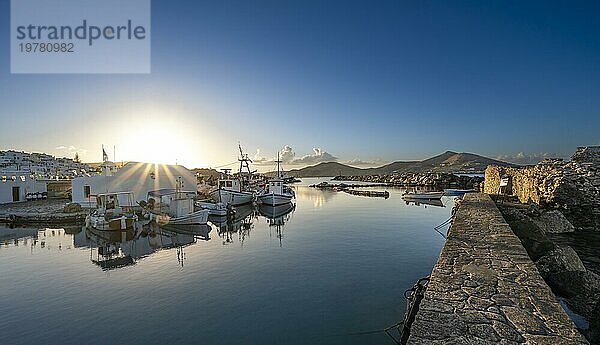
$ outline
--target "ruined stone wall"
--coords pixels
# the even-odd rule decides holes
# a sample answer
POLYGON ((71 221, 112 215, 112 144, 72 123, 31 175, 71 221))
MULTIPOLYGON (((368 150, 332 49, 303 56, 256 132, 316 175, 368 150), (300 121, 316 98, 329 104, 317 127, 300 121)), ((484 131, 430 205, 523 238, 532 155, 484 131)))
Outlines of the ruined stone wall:
POLYGON ((517 196, 522 203, 532 202, 544 207, 557 209, 561 211, 575 227, 600 230, 600 147, 580 147, 574 154, 570 162, 566 163, 561 160, 545 160, 534 166, 520 167, 511 167, 489 166, 485 172, 484 191, 488 194, 497 194, 499 190, 500 180, 506 176, 511 181, 507 187, 508 194, 517 196))
POLYGON ((540 275, 521 243, 488 195, 477 193, 470 193, 465 195, 458 210, 441 253, 431 275, 430 281, 411 329, 408 344, 478 344, 507 343, 552 344, 587 344, 540 275))

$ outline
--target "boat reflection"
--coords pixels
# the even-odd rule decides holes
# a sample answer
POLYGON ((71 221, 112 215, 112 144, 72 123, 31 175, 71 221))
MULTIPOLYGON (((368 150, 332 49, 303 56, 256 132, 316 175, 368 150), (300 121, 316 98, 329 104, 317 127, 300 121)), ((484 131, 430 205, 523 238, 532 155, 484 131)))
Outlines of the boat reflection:
POLYGON ((428 206, 442 207, 446 207, 441 200, 442 199, 402 199, 405 201, 406 205, 412 205, 420 207, 422 204, 425 208, 428 206))
POLYGON ((198 240, 210 240, 209 233, 212 229, 207 225, 200 225, 180 227, 161 227, 152 223, 144 226, 137 226, 131 229, 116 231, 106 231, 89 228, 85 228, 86 244, 90 249, 90 260, 104 270, 111 270, 133 265, 143 258, 160 250, 176 248, 178 261, 182 266, 185 259, 184 248, 194 243, 198 240))
POLYGON ((262 204, 258 206, 259 213, 267 219, 267 223, 270 229, 274 228, 276 232, 276 235, 279 240, 280 247, 282 244, 283 232, 283 228, 286 222, 289 221, 295 209, 296 205, 292 203, 288 203, 283 205, 273 206, 262 204))
POLYGON ((252 204, 243 205, 234 207, 234 213, 227 216, 209 216, 209 220, 217 229, 218 234, 223 240, 223 245, 233 243, 234 237, 233 235, 237 233, 241 244, 243 244, 244 240, 249 236, 253 226, 252 222, 255 215, 255 210, 252 204))

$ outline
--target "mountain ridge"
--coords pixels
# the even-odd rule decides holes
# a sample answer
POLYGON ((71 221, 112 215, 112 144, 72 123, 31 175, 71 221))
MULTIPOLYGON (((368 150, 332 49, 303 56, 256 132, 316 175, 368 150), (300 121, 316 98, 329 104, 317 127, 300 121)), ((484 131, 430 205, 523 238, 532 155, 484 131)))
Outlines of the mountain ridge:
POLYGON ((397 173, 423 173, 427 172, 464 173, 482 173, 488 165, 515 166, 514 164, 471 153, 459 153, 452 151, 447 151, 440 154, 421 161, 396 161, 379 167, 369 168, 359 168, 337 162, 323 162, 315 165, 288 171, 289 175, 297 177, 326 177, 342 175, 345 176, 358 176, 397 173))

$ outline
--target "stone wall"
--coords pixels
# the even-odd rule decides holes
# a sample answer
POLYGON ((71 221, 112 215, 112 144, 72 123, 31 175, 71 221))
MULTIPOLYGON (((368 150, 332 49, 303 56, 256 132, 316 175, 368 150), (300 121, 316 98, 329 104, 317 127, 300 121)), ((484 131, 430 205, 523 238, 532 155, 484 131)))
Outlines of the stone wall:
POLYGON ((587 344, 540 275, 518 238, 512 231, 489 196, 481 193, 468 193, 464 198, 458 210, 441 253, 431 275, 430 282, 411 329, 408 344, 484 344, 507 343, 553 344, 587 344))
POLYGON ((509 178, 509 186, 506 187, 508 194, 517 196, 522 203, 532 202, 541 206, 560 210, 575 227, 582 229, 600 229, 600 147, 579 147, 572 157, 570 162, 565 162, 559 159, 551 160, 545 160, 534 166, 520 167, 510 167, 490 166, 485 170, 484 192, 490 194, 498 194, 500 181, 504 177, 509 178))

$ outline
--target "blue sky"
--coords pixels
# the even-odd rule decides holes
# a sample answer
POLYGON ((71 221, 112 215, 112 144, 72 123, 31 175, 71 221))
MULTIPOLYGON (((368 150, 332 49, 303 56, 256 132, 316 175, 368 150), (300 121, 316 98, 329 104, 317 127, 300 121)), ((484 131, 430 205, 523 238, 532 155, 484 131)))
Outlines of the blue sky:
MULTIPOLYGON (((253 157, 269 159, 287 144, 289 157, 309 162, 336 158, 341 162, 356 160, 378 163, 386 161, 425 158, 449 149, 498 157, 546 153, 568 157, 577 145, 600 145, 600 21, 596 20, 600 5, 590 1, 411 1, 368 2, 334 1, 152 1, 152 6, 152 73, 148 75, 10 75, 9 50, 0 49, 0 149, 11 148, 70 156, 77 150, 89 161, 101 160, 100 145, 117 146, 117 159, 178 161, 189 166, 215 166, 235 161, 238 140, 253 157), (158 153, 147 148, 158 141, 163 149, 158 153)), ((9 0, 0 0, 0 46, 9 47, 9 0)))

